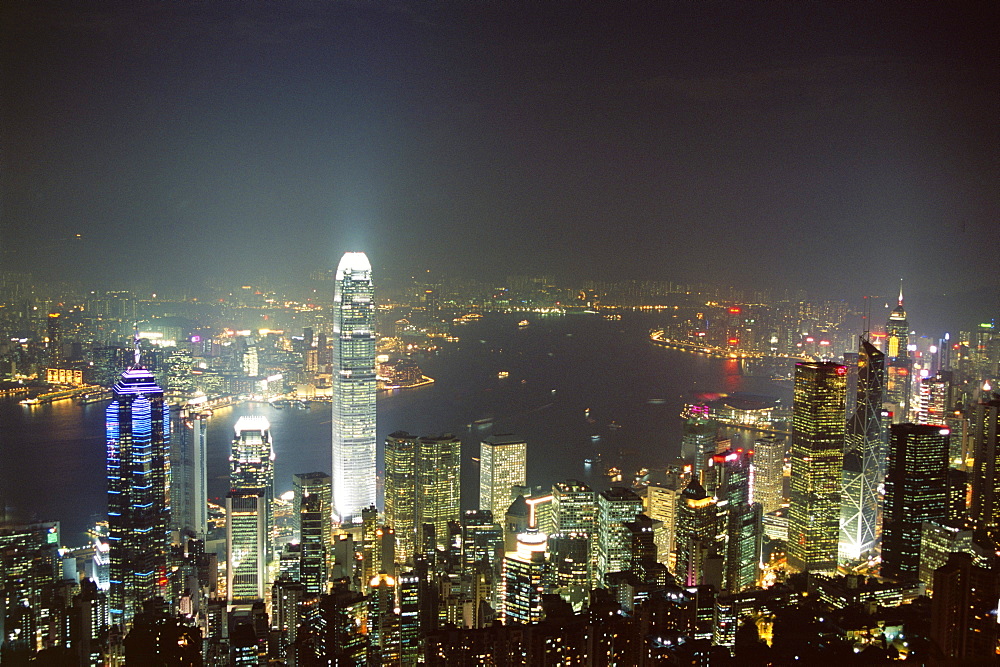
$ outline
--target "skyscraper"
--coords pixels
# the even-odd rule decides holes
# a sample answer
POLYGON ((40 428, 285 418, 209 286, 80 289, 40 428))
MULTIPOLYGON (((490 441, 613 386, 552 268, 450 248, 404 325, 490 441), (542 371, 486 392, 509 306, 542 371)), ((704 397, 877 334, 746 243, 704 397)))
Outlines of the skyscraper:
POLYGON ((992 546, 1000 548, 1000 396, 991 392, 990 386, 986 384, 984 397, 974 408, 972 431, 973 437, 974 467, 973 471, 971 519, 976 529, 989 537, 992 546))
POLYGON ((293 476, 294 514, 298 522, 300 539, 300 579, 309 593, 316 594, 324 593, 328 590, 326 584, 329 572, 332 527, 331 488, 330 476, 322 472, 296 474, 293 476))
POLYGON ((769 436, 755 440, 753 461, 754 473, 754 500, 762 505, 762 509, 764 513, 772 512, 780 508, 783 502, 785 442, 769 436))
POLYGON ((706 481, 721 509, 719 516, 724 523, 722 527, 726 536, 726 544, 723 585, 728 592, 737 593, 753 586, 757 579, 762 531, 760 503, 752 502, 751 493, 751 454, 740 448, 711 456, 708 460, 708 468, 705 473, 706 481))
MULTIPOLYGON (((716 453, 716 436, 718 435, 719 425, 716 421, 708 418, 699 412, 684 422, 681 446, 681 457, 692 464, 696 476, 700 477, 701 473, 707 465, 707 458, 716 453)), ((704 406, 705 414, 707 414, 708 408, 704 406)))
POLYGON ((885 426, 882 419, 883 410, 882 406, 885 380, 885 356, 869 342, 861 338, 857 358, 857 391, 853 414, 848 415, 842 483, 839 553, 839 559, 845 563, 861 560, 869 556, 876 546, 876 528, 878 504, 878 486, 884 477, 885 441, 885 426))
POLYGON ((461 521, 461 440, 449 433, 433 437, 422 437, 417 440, 416 483, 416 499, 418 543, 424 542, 421 527, 425 525, 433 525, 438 546, 445 546, 448 540, 449 523, 461 521))
POLYGON ((189 533, 199 539, 205 539, 208 531, 207 458, 207 423, 193 409, 183 411, 175 422, 174 436, 171 448, 171 520, 173 527, 185 533, 189 533))
POLYGON ((945 521, 948 511, 948 429, 939 425, 915 424, 892 424, 888 469, 885 482, 885 497, 882 533, 882 576, 899 579, 917 579, 919 574, 920 548, 923 521, 945 521))
POLYGON ((110 624, 129 627, 141 602, 149 598, 167 595, 167 554, 169 543, 168 477, 170 426, 169 409, 164 403, 162 390, 156 383, 152 373, 138 365, 138 346, 135 365, 123 373, 113 388, 113 399, 106 410, 108 491, 108 528, 110 571, 109 608, 110 624))
POLYGON ((404 431, 397 431, 386 437, 384 453, 385 471, 385 512, 386 522, 394 528, 397 542, 396 553, 401 562, 406 562, 416 554, 417 543, 416 538, 416 437, 404 431))
POLYGON ((250 602, 263 599, 265 590, 267 529, 267 509, 266 496, 263 489, 232 489, 226 496, 227 587, 229 603, 250 602))
POLYGON ((681 493, 678 502, 676 521, 675 541, 676 545, 675 574, 680 586, 695 586, 707 583, 706 579, 713 579, 721 586, 721 550, 725 548, 721 539, 718 513, 717 500, 705 490, 692 474, 689 483, 681 493), (707 577, 706 566, 709 557, 717 557, 720 568, 714 577, 707 577))
POLYGON ((376 438, 375 306, 371 264, 363 252, 347 252, 342 258, 336 271, 334 299, 334 323, 332 393, 332 479, 335 511, 343 522, 360 522, 362 510, 376 504, 376 438))
POLYGON ((893 423, 909 421, 910 397, 912 386, 912 360, 909 355, 909 327, 906 312, 903 306, 903 294, 901 285, 897 307, 892 310, 887 323, 886 354, 888 361, 886 372, 885 396, 887 401, 893 404, 893 423))
POLYGON ((534 529, 530 529, 525 533, 519 534, 517 538, 516 549, 506 554, 503 561, 503 580, 501 617, 505 624, 514 621, 522 623, 535 623, 542 619, 541 596, 543 589, 543 580, 546 573, 546 536, 534 529))
POLYGON ((479 508, 492 511, 494 517, 503 517, 511 504, 513 486, 526 486, 526 443, 524 439, 511 435, 491 435, 481 441, 480 460, 480 493, 479 508))
POLYGON ((274 451, 270 433, 270 423, 264 416, 240 416, 234 427, 235 435, 232 443, 230 459, 230 488, 234 490, 260 490, 264 499, 264 514, 266 542, 263 557, 267 561, 273 548, 271 544, 271 535, 273 526, 274 476, 274 451))
POLYGON ((841 504, 841 494, 845 424, 846 367, 830 362, 801 362, 796 364, 793 400, 793 431, 791 453, 791 482, 787 555, 788 566, 797 571, 835 572, 837 565, 841 504))
POLYGON ((605 577, 610 573, 629 570, 629 557, 630 534, 624 524, 635 519, 643 510, 641 498, 628 488, 620 487, 613 487, 597 495, 598 537, 598 570, 596 580, 598 586, 605 586, 605 577))
POLYGON ((444 547, 448 536, 448 523, 460 521, 460 487, 461 441, 451 434, 417 438, 403 431, 398 431, 388 436, 385 445, 385 514, 387 523, 395 528, 397 543, 396 556, 397 562, 407 562, 424 542, 423 525, 433 525, 436 543, 444 547))

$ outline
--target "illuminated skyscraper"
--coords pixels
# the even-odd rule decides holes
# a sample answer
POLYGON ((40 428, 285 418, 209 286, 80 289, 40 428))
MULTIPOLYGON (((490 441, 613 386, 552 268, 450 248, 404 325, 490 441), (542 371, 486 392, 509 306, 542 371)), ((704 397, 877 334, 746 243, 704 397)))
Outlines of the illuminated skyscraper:
POLYGON ((944 425, 949 416, 946 412, 948 408, 948 397, 950 390, 950 381, 946 374, 939 373, 934 376, 923 378, 920 383, 919 392, 920 398, 919 423, 944 425))
POLYGON ((974 463, 972 487, 972 496, 971 519, 977 529, 989 536, 992 546, 1000 548, 1000 396, 992 392, 988 384, 984 388, 985 395, 974 409, 972 430, 974 463))
POLYGON ((140 366, 137 360, 135 365, 124 372, 113 388, 113 399, 106 410, 108 494, 108 528, 110 568, 109 613, 111 625, 129 627, 143 600, 167 594, 167 554, 169 543, 168 481, 170 425, 169 410, 151 372, 140 366))
POLYGON ((360 522, 362 510, 376 504, 376 397, 375 348, 375 304, 371 264, 363 252, 347 252, 337 267, 334 297, 334 322, 332 392, 332 479, 335 511, 343 522, 360 522))
POLYGON ((910 398, 912 387, 912 372, 913 362, 909 355, 909 326, 903 304, 903 296, 901 287, 897 306, 891 313, 887 324, 886 355, 888 362, 886 369, 885 400, 893 405, 893 423, 901 423, 909 420, 910 398))
POLYGON ((801 362, 796 364, 793 401, 793 431, 791 453, 791 482, 787 555, 787 563, 794 571, 836 572, 840 526, 842 471, 844 459, 846 367, 830 362, 801 362))
POLYGON ((327 592, 326 584, 329 572, 332 531, 331 483, 330 476, 322 472, 296 474, 293 476, 294 514, 298 522, 300 538, 300 579, 309 593, 318 594, 327 592))
POLYGON ((629 570, 630 549, 630 533, 624 524, 634 520, 643 510, 641 498, 630 489, 622 487, 613 487, 597 495, 598 539, 598 562, 596 584, 603 587, 606 583, 606 576, 611 573, 629 570))
POLYGON ((526 486, 526 441, 513 435, 493 435, 487 437, 481 442, 480 459, 480 491, 479 508, 492 511, 494 517, 503 517, 513 500, 512 493, 514 486, 526 486))
POLYGON ((518 534, 516 550, 506 554, 503 561, 503 581, 501 618, 505 624, 512 622, 535 623, 541 620, 541 598, 546 570, 546 536, 534 529, 529 529, 526 533, 518 534))
POLYGON ((226 497, 227 592, 230 603, 250 602, 263 599, 266 583, 267 505, 264 489, 236 489, 229 492, 226 497))
POLYGON ((267 490, 269 500, 273 498, 274 476, 274 452, 270 434, 270 423, 264 416, 241 416, 237 421, 234 428, 235 432, 230 459, 230 484, 232 489, 261 488, 267 490))
POLYGON ((387 437, 385 445, 385 521, 395 529, 397 542, 396 557, 397 562, 405 562, 417 553, 418 546, 424 544, 424 525, 433 525, 435 541, 443 547, 448 539, 448 523, 460 521, 460 487, 461 441, 450 434, 433 437, 415 437, 400 430, 387 437))
POLYGON ((403 563, 415 556, 417 543, 416 538, 416 437, 404 431, 397 431, 386 437, 384 454, 385 468, 385 512, 386 522, 394 528, 397 542, 396 555, 403 563))
POLYGON ((271 545, 270 540, 273 524, 274 476, 274 450, 271 440, 269 420, 262 416, 241 416, 234 426, 235 434, 232 444, 230 459, 230 488, 234 490, 262 490, 265 506, 265 532, 268 537, 266 559, 270 558, 271 545))
POLYGON ((891 311, 887 325, 886 348, 886 357, 892 358, 908 356, 908 345, 909 327, 903 303, 902 285, 900 289, 897 307, 891 311))
POLYGON ((696 475, 698 478, 707 465, 707 458, 716 453, 716 436, 718 435, 719 423, 706 417, 708 408, 704 407, 704 413, 697 413, 684 422, 681 446, 681 457, 692 464, 696 475))
POLYGON ((857 390, 854 413, 848 416, 843 469, 840 528, 838 558, 845 563, 861 560, 869 556, 876 546, 876 529, 878 502, 878 486, 884 477, 885 443, 885 427, 882 408, 885 380, 885 355, 862 337, 857 358, 857 390))
POLYGON ((784 440, 779 440, 773 437, 764 437, 755 441, 753 461, 754 473, 754 500, 762 505, 762 510, 765 514, 779 509, 783 502, 784 462, 786 449, 784 440))
POLYGON ((207 423, 193 410, 182 410, 180 417, 175 420, 174 436, 171 448, 171 520, 174 528, 194 536, 199 539, 205 539, 208 531, 207 458, 207 423))
POLYGON ((425 537, 422 533, 422 525, 433 525, 438 546, 447 545, 450 522, 460 522, 461 512, 461 440, 449 433, 434 437, 422 437, 417 440, 416 481, 416 507, 418 542, 423 544, 425 537))
POLYGON ((936 424, 892 424, 888 468, 885 484, 881 555, 882 559, 881 576, 899 579, 915 579, 919 576, 920 548, 923 522, 946 520, 948 512, 948 429, 936 424))
POLYGON ((676 542, 675 576, 680 586, 695 586, 714 582, 721 586, 722 576, 722 553, 725 549, 724 540, 724 529, 720 530, 718 503, 717 499, 708 493, 693 475, 690 482, 680 494, 676 517, 675 544, 676 542), (707 572, 709 558, 717 560, 717 571, 711 575, 707 572))
POLYGON ((726 544, 723 583, 725 590, 731 593, 737 593, 754 586, 757 580, 762 531, 761 508, 759 503, 751 502, 751 454, 741 448, 736 450, 730 450, 708 457, 708 467, 705 472, 706 484, 712 491, 720 508, 719 519, 725 523, 720 526, 720 532, 724 532, 726 544))

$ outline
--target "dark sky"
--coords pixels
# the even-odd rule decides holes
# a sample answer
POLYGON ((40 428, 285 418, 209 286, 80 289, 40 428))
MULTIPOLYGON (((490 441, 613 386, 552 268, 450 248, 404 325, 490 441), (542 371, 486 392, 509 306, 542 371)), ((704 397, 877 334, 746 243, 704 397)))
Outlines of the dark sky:
POLYGON ((365 249, 377 267, 408 271, 429 267, 492 277, 524 272, 571 277, 663 279, 794 286, 838 296, 891 292, 900 276, 918 293, 958 291, 986 283, 996 292, 1000 252, 1000 29, 993 3, 696 2, 624 3, 374 2, 6 3, 2 3, 2 254, 4 268, 28 269, 39 275, 117 281, 152 274, 183 282, 210 276, 296 275, 334 266, 343 250, 365 249))

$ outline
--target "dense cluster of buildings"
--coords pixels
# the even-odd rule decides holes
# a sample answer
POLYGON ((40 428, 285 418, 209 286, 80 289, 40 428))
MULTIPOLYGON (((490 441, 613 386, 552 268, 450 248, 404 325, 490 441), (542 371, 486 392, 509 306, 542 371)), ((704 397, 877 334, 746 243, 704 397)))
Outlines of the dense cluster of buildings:
MULTIPOLYGON (((462 441, 454 436, 394 432, 384 441, 384 507, 377 507, 376 369, 378 317, 370 264, 363 253, 347 253, 333 275, 332 321, 310 321, 299 338, 276 330, 171 329, 167 317, 146 332, 133 326, 135 302, 125 293, 96 294, 76 319, 49 311, 44 339, 6 337, 0 352, 10 380, 47 368, 58 382, 73 385, 75 370, 111 390, 106 415, 108 518, 89 549, 75 553, 62 547, 58 522, 0 526, 1 660, 10 665, 45 659, 80 665, 131 664, 168 657, 170 664, 567 665, 778 664, 825 655, 869 665, 901 657, 923 664, 995 659, 997 651, 998 554, 1000 550, 1000 396, 997 392, 1000 339, 990 327, 921 349, 912 342, 901 295, 882 337, 866 332, 838 362, 821 347, 802 349, 803 312, 716 303, 722 324, 715 329, 705 314, 675 325, 675 336, 690 335, 693 322, 718 343, 804 357, 795 367, 790 440, 762 436, 750 447, 734 445, 706 407, 688 406, 678 461, 662 477, 642 486, 596 489, 571 478, 540 488, 527 486, 527 441, 511 434, 480 438, 478 509, 461 510, 462 441), (285 396, 290 386, 314 392, 325 383, 331 404, 331 468, 295 475, 289 497, 275 497, 273 437, 268 419, 249 413, 235 422, 224 507, 208 511, 206 407, 219 398, 285 396), (86 328, 108 333, 87 357, 79 338, 86 328)), ((549 281, 524 279, 496 297, 508 306, 531 307, 557 297, 549 281)), ((445 289, 429 284, 418 292, 418 313, 440 315, 445 289)), ((812 318, 844 321, 843 308, 806 308, 812 318)), ((607 293, 589 288, 569 297, 594 308, 607 293)), ((295 306, 292 320, 317 317, 318 308, 295 306)), ((649 284, 642 289, 679 294, 673 285, 649 284)), ((5 311, 6 324, 30 322, 5 311)))

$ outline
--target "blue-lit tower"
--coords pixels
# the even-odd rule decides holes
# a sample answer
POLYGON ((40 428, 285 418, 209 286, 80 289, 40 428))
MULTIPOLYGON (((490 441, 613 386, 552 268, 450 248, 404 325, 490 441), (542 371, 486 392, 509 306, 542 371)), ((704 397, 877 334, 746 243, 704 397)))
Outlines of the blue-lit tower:
POLYGON ((113 399, 106 411, 108 492, 108 529, 110 570, 109 607, 110 623, 127 629, 143 600, 168 594, 167 555, 169 544, 168 470, 169 466, 169 411, 152 373, 139 365, 137 347, 135 364, 123 373, 113 388, 113 399))
POLYGON ((375 346, 375 307, 371 265, 363 252, 347 252, 337 267, 334 297, 334 322, 332 400, 332 480, 335 512, 343 522, 360 521, 362 511, 376 503, 376 395, 375 346))

